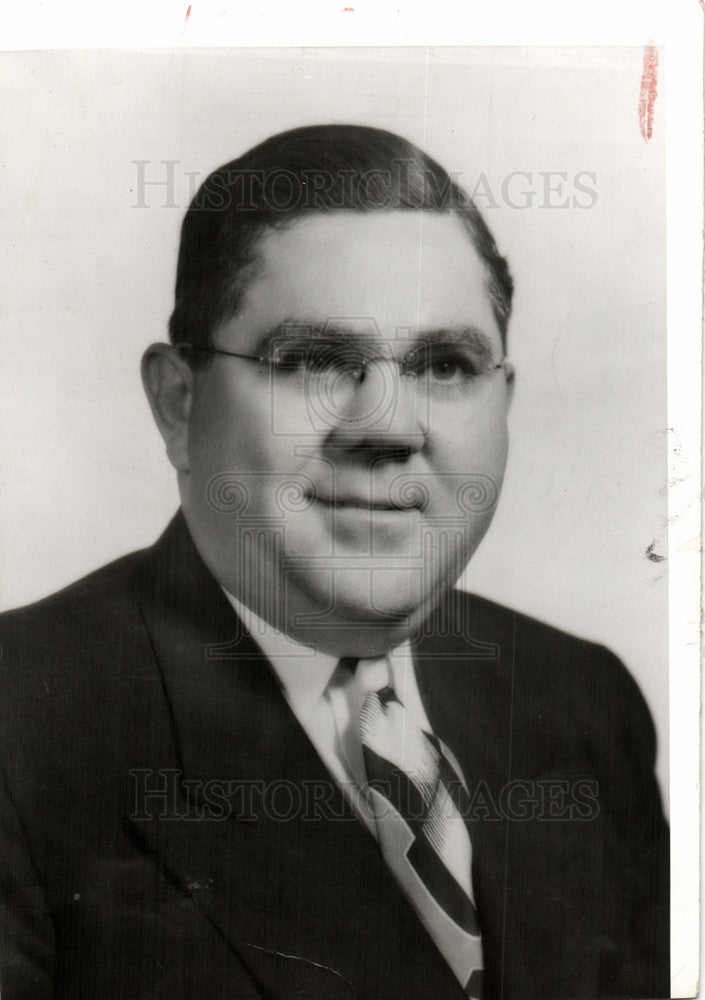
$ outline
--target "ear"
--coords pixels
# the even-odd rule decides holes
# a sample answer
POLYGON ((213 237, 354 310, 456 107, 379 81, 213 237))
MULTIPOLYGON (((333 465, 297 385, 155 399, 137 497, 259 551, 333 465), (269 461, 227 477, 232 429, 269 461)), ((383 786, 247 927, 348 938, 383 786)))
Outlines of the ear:
POLYGON ((157 342, 147 349, 142 360, 141 370, 143 383, 155 421, 165 442, 168 458, 178 472, 188 472, 188 425, 193 397, 194 374, 187 362, 173 346, 157 342))

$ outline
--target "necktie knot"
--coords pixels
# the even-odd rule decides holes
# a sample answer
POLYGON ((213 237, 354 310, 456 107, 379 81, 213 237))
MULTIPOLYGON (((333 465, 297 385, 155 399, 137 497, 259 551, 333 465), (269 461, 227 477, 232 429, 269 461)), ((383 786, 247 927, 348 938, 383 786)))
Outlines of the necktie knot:
POLYGON ((383 707, 385 707, 391 702, 396 702, 401 704, 398 699, 394 690, 391 686, 387 685, 375 693, 383 707))
POLYGON ((350 673, 354 675, 360 658, 352 657, 342 657, 339 661, 338 665, 341 669, 349 671, 350 673))
POLYGON ((356 685, 364 698, 369 692, 380 692, 384 689, 392 686, 392 671, 389 659, 386 655, 381 657, 365 658, 343 657, 339 662, 339 668, 350 672, 354 677, 356 685))

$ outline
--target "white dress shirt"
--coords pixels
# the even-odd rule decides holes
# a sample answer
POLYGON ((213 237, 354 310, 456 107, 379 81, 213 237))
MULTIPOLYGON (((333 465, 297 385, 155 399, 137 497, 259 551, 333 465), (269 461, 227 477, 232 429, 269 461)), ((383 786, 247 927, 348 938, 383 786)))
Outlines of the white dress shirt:
POLYGON ((410 644, 405 642, 382 658, 360 660, 354 673, 338 664, 340 658, 301 644, 264 621, 230 593, 224 591, 229 601, 257 644, 270 661, 290 707, 327 769, 362 821, 377 839, 378 831, 369 801, 361 792, 367 781, 359 732, 359 714, 366 693, 390 685, 408 712, 424 730, 431 731, 417 685, 410 644))

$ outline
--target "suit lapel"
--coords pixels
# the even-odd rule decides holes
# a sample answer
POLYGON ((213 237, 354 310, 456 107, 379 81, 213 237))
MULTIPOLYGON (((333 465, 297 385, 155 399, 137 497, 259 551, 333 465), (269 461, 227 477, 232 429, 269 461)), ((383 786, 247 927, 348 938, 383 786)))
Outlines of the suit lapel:
POLYGON ((180 890, 195 902, 217 933, 223 937, 266 991, 277 997, 279 976, 285 996, 302 975, 309 977, 301 987, 309 997, 460 997, 463 993, 385 866, 374 841, 347 804, 287 704, 267 660, 243 628, 222 591, 202 563, 180 514, 156 547, 153 575, 143 589, 148 595, 143 612, 157 658, 172 719, 173 748, 169 759, 156 765, 181 771, 177 820, 130 821, 136 835, 180 890))

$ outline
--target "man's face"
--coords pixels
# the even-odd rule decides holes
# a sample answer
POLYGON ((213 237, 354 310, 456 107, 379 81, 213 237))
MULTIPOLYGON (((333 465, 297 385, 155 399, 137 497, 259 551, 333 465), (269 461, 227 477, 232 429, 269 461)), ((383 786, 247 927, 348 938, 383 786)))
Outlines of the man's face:
POLYGON ((457 219, 451 215, 402 211, 373 214, 342 212, 308 217, 280 231, 269 230, 260 240, 258 265, 239 312, 214 331, 214 345, 221 350, 269 358, 269 363, 217 355, 196 377, 188 427, 188 469, 179 473, 185 515, 200 551, 219 582, 261 616, 305 642, 342 655, 373 655, 413 633, 458 577, 489 526, 504 472, 507 449, 506 415, 510 395, 499 332, 486 291, 484 266, 457 219))

